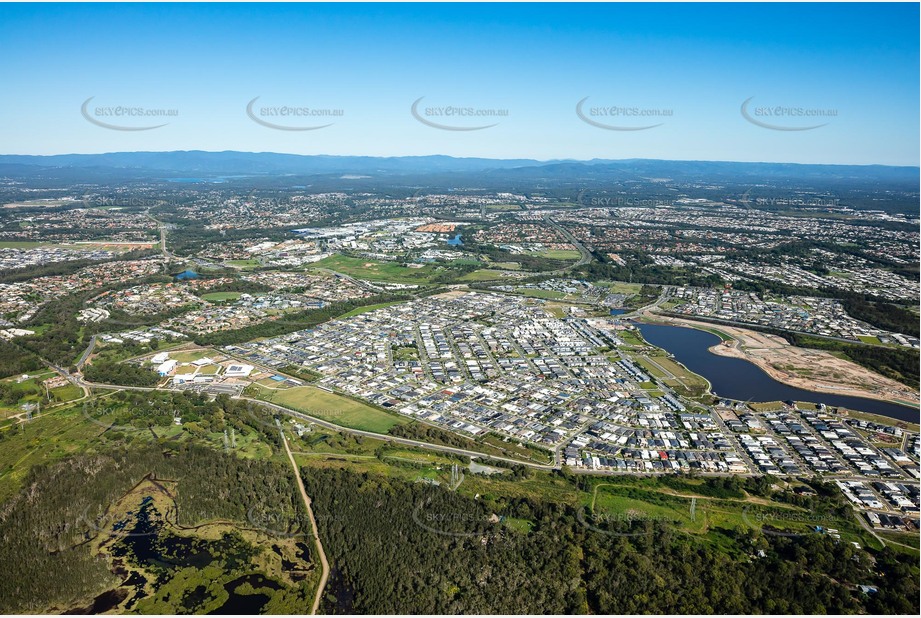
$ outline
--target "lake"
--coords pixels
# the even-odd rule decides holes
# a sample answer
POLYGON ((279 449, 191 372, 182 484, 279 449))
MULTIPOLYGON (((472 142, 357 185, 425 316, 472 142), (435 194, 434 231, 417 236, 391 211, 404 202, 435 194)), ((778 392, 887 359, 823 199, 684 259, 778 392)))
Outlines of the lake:
POLYGON ((453 246, 458 246, 463 245, 462 239, 462 235, 461 234, 457 234, 457 235, 447 241, 447 244, 453 246))
POLYGON ((199 276, 197 272, 191 270, 187 270, 175 275, 175 280, 186 280, 195 279, 199 276))
POLYGON ((713 393, 721 397, 743 401, 798 401, 823 403, 831 407, 840 407, 881 415, 900 420, 917 423, 919 419, 919 409, 867 398, 823 393, 792 387, 777 381, 751 362, 741 359, 719 356, 709 351, 710 347, 719 343, 721 339, 713 334, 695 329, 665 325, 641 324, 637 323, 645 340, 673 354, 676 360, 711 382, 713 393))

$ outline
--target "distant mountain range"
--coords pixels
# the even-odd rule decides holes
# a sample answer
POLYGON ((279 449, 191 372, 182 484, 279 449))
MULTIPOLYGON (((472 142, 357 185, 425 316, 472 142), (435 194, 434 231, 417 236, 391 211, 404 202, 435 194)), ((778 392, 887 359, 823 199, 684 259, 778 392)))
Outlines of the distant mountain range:
POLYGON ((635 159, 615 160, 556 160, 461 158, 440 155, 396 157, 337 156, 239 152, 173 151, 169 152, 127 152, 96 154, 74 154, 43 156, 21 155, 0 155, 0 173, 17 175, 48 174, 50 167, 59 171, 81 169, 112 173, 119 170, 129 176, 137 177, 137 172, 151 173, 155 176, 277 175, 290 174, 301 176, 338 174, 379 176, 460 173, 498 173, 510 177, 554 180, 605 177, 612 179, 643 178, 698 179, 714 181, 752 179, 772 180, 809 179, 891 182, 918 184, 919 168, 872 165, 826 165, 635 159))

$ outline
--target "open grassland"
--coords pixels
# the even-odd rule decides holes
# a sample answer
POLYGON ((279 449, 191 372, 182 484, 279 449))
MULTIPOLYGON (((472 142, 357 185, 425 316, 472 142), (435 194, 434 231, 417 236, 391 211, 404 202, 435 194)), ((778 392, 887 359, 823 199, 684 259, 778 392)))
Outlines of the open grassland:
POLYGON ((244 270, 251 270, 260 267, 261 263, 256 259, 244 259, 240 260, 228 260, 225 264, 244 270))
POLYGON ((479 269, 463 276, 458 280, 461 281, 475 282, 480 281, 490 281, 504 278, 503 274, 501 271, 486 269, 479 269))
POLYGON ((240 298, 241 294, 240 292, 212 292, 201 295, 203 296, 200 297, 209 302, 221 302, 234 301, 240 298))
POLYGON ((22 380, 20 376, 7 378, 0 381, 3 385, 4 398, 0 402, 0 419, 23 412, 22 405, 33 404, 41 404, 43 408, 80 398, 84 392, 79 388, 68 384, 56 388, 50 389, 49 393, 51 397, 50 402, 46 397, 46 390, 43 381, 54 376, 54 372, 43 372, 30 375, 28 379, 22 380))
POLYGON ((611 293, 620 294, 638 294, 642 288, 642 284, 636 284, 618 281, 602 281, 597 283, 597 284, 608 288, 611 293))
POLYGON ((578 250, 554 249, 547 249, 549 250, 544 250, 538 253, 539 256, 544 258, 562 260, 576 260, 581 256, 578 250))
POLYGON ((529 288, 516 288, 516 292, 525 296, 543 299, 561 299, 567 295, 562 292, 554 290, 549 290, 529 288))
POLYGON ((324 268, 361 279, 386 282, 413 284, 421 284, 428 283, 433 275, 437 272, 438 267, 431 265, 425 265, 418 268, 411 268, 395 263, 377 261, 364 258, 355 258, 337 254, 314 263, 309 266, 313 268, 324 268))
POLYGON ((336 318, 337 319, 343 319, 353 317, 361 314, 399 304, 406 301, 391 301, 393 302, 388 302, 365 306, 354 309, 336 318))
POLYGON ((256 386, 256 393, 258 398, 346 427, 386 434, 392 426, 405 423, 404 419, 344 396, 329 392, 319 388, 308 386, 297 387, 284 390, 272 391, 256 386))

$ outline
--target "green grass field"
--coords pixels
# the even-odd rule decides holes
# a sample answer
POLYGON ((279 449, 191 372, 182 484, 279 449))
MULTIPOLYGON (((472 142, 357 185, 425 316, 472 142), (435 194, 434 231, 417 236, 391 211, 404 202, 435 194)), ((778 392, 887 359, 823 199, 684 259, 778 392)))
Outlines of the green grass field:
POLYGON ((43 372, 36 374, 30 374, 30 378, 21 382, 18 381, 18 377, 7 378, 2 381, 10 387, 15 394, 20 398, 14 403, 4 403, 0 402, 0 416, 5 416, 22 412, 21 405, 27 403, 35 403, 44 399, 45 392, 44 387, 40 382, 54 375, 54 372, 43 372))
POLYGON ((545 299, 561 299, 565 297, 565 293, 554 290, 548 290, 529 288, 516 288, 516 292, 529 297, 545 299))
POLYGON ((40 241, 0 241, 0 249, 14 248, 15 249, 29 249, 44 246, 49 246, 51 243, 40 241))
POLYGON ((304 386, 278 391, 270 391, 261 387, 255 387, 258 398, 314 416, 345 427, 386 434, 391 427, 407 422, 402 418, 346 397, 314 387, 304 386))
POLYGON ((660 368, 653 364, 647 359, 643 357, 638 357, 634 360, 647 371, 646 372, 657 378, 661 379, 666 377, 665 372, 660 368))
POLYGON ((784 405, 781 401, 772 401, 770 402, 749 403, 748 405, 755 410, 759 412, 771 411, 783 409, 784 405))
POLYGON ((458 280, 461 281, 489 281, 503 278, 502 272, 488 269, 480 269, 465 275, 458 280))
POLYGON ((87 451, 89 443, 103 433, 105 429, 86 420, 78 406, 44 415, 27 423, 4 430, 3 446, 0 450, 0 502, 6 500, 13 492, 17 490, 31 467, 44 462, 57 460, 65 456, 87 451))
POLYGON ((241 292, 212 292, 201 295, 203 296, 200 297, 209 302, 218 302, 235 301, 241 296, 241 292))
POLYGON ((393 302, 388 302, 365 306, 354 309, 340 316, 335 319, 342 319, 352 317, 378 309, 385 308, 406 301, 391 301, 393 302))
POLYGON ((502 520, 503 525, 512 530, 519 533, 526 534, 530 532, 533 526, 533 522, 527 519, 507 517, 502 520))
POLYGON ((200 350, 182 351, 169 353, 169 357, 176 360, 180 363, 190 363, 203 358, 208 357, 213 358, 217 355, 215 351, 210 349, 202 349, 200 350))
POLYGON ((626 294, 638 294, 642 288, 642 284, 635 284, 617 281, 604 281, 597 284, 608 288, 611 293, 626 294))
POLYGON ((815 534, 813 527, 817 525, 839 529, 843 540, 867 543, 871 541, 852 516, 845 517, 829 512, 813 513, 786 503, 754 498, 713 498, 690 489, 678 491, 656 485, 653 480, 638 481, 631 478, 622 481, 602 482, 597 484, 591 500, 586 503, 588 511, 609 521, 620 522, 630 530, 643 530, 643 522, 674 522, 682 531, 699 535, 709 535, 717 529, 761 529, 766 526, 778 530, 800 534, 815 534))
POLYGON ((383 262, 361 258, 355 258, 337 254, 311 264, 309 268, 325 268, 361 279, 396 283, 419 284, 427 283, 436 271, 437 267, 430 265, 425 265, 419 268, 409 268, 396 263, 383 262))
POLYGON ((679 390, 684 394, 690 396, 698 396, 706 392, 709 386, 705 379, 689 371, 685 367, 665 355, 648 358, 638 355, 634 360, 646 369, 649 373, 669 386, 679 390))
POLYGON ((50 391, 56 402, 65 402, 75 400, 83 396, 83 390, 77 386, 70 384, 55 388, 50 391))
POLYGON ((261 266, 261 264, 258 260, 254 259, 245 259, 243 260, 227 260, 225 264, 232 266, 245 270, 249 270, 257 268, 261 266))
POLYGON ((548 249, 538 253, 539 256, 550 259, 565 260, 576 260, 580 257, 580 253, 576 250, 554 249, 548 249))
POLYGON ((625 330, 618 333, 619 338, 629 345, 640 346, 648 345, 641 337, 638 330, 625 330))

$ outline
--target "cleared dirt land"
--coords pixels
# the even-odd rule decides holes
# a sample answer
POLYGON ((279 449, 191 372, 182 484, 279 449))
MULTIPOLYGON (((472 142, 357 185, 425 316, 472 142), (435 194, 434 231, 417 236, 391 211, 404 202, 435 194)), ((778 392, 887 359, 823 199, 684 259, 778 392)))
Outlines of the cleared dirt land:
POLYGON ((718 355, 744 359, 753 363, 777 380, 788 385, 813 391, 865 397, 891 401, 918 402, 918 392, 896 381, 870 371, 848 360, 839 358, 827 352, 793 346, 780 337, 722 324, 715 326, 708 323, 647 313, 649 317, 661 322, 694 327, 713 332, 714 328, 732 337, 734 341, 710 347, 710 351, 718 355))

